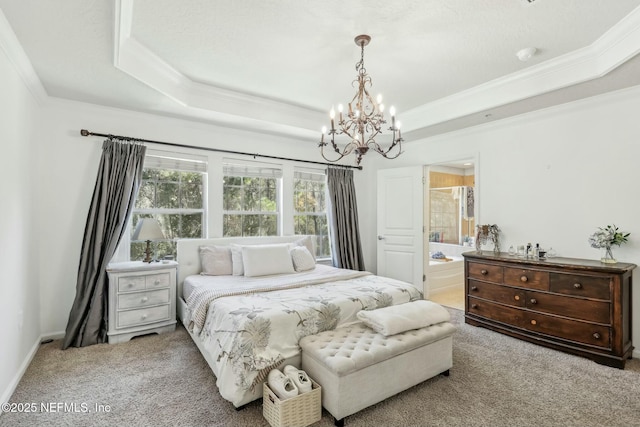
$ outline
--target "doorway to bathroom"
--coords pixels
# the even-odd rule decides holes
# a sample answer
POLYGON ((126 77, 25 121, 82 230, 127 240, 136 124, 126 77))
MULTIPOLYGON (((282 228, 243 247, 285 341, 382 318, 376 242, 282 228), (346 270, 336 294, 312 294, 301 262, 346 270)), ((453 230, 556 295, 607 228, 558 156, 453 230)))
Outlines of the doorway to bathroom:
POLYGON ((477 222, 478 202, 477 181, 477 157, 469 157, 450 159, 428 165, 425 174, 426 179, 425 192, 425 237, 424 266, 426 281, 427 298, 442 305, 462 310, 465 308, 464 281, 464 264, 462 253, 475 250, 475 226, 477 222))

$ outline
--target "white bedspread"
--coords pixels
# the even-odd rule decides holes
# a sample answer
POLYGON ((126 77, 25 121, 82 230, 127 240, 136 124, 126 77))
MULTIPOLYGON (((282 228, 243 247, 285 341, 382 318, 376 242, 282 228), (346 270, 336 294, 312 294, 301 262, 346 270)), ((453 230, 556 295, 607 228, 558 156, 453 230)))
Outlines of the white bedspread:
MULTIPOLYGON (((361 309, 369 310, 421 299, 423 294, 410 284, 392 279, 376 276, 366 272, 358 272, 319 265, 309 274, 294 274, 275 277, 250 278, 244 277, 233 282, 214 276, 213 294, 229 291, 241 294, 214 297, 207 303, 206 318, 201 329, 194 323, 193 332, 216 362, 217 385, 222 396, 236 405, 241 404, 245 393, 261 383, 270 369, 277 366, 285 359, 297 355, 300 351, 298 343, 302 337, 343 326, 357 321, 357 314, 361 309), (259 292, 265 286, 269 292, 259 292), (285 287, 278 290, 271 290, 278 287, 285 287)), ((191 295, 190 300, 197 300, 195 296, 206 285, 201 285, 191 295)), ((191 313, 198 309, 188 304, 191 313)))

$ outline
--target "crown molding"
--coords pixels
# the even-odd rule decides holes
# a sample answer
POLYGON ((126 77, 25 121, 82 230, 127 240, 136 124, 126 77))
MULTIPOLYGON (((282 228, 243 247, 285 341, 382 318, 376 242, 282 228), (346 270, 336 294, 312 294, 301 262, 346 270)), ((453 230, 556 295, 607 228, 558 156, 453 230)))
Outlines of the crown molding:
POLYGON ((407 133, 413 131, 440 123, 550 92, 603 76, 640 52, 640 7, 638 7, 592 44, 583 48, 564 55, 458 93, 404 112, 403 119, 407 133))
POLYGON ((42 104, 47 99, 48 95, 34 69, 29 59, 17 38, 11 26, 7 20, 1 9, 0 12, 0 48, 6 55, 18 73, 28 89, 38 104, 42 104))
POLYGON ((133 19, 133 0, 117 0, 114 4, 115 8, 114 37, 114 66, 166 96, 175 102, 174 108, 165 106, 164 111, 182 115, 188 114, 203 119, 207 119, 222 125, 287 135, 294 134, 306 138, 317 138, 320 132, 319 125, 327 113, 316 109, 204 84, 190 79, 135 39, 131 34, 133 19))

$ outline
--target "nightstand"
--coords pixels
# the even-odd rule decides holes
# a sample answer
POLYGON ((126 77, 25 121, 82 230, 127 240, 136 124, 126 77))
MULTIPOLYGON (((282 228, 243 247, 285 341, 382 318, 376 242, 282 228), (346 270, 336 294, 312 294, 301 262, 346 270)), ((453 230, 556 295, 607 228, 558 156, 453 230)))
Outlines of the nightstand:
POLYGON ((144 263, 140 261, 126 262, 109 264, 107 270, 109 281, 109 321, 108 340, 110 344, 127 341, 136 336, 152 333, 170 332, 175 330, 176 318, 176 278, 177 262, 171 261, 144 263))

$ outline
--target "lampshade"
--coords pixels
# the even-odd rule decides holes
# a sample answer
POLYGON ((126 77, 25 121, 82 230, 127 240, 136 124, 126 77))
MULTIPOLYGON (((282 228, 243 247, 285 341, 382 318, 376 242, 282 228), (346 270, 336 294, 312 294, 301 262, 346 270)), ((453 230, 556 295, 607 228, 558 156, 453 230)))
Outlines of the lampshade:
POLYGON ((142 218, 137 224, 132 237, 132 240, 140 240, 147 241, 151 240, 164 239, 165 237, 160 227, 159 223, 156 219, 152 218, 142 218))

